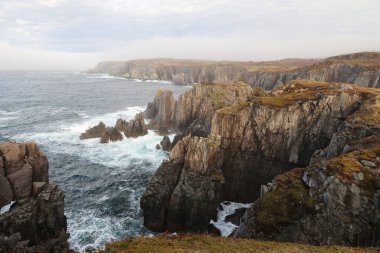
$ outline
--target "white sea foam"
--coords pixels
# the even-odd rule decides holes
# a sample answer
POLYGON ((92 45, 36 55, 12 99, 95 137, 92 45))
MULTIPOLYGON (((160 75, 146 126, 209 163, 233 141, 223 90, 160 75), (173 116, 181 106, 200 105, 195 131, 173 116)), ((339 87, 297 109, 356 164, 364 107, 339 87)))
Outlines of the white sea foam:
POLYGON ((109 75, 110 74, 95 74, 97 75, 92 75, 85 78, 92 79, 114 79, 125 80, 129 80, 127 79, 122 77, 109 75))
POLYGON ((226 222, 225 220, 227 216, 232 214, 234 213, 236 209, 243 208, 248 208, 252 205, 250 204, 245 204, 233 202, 222 202, 220 205, 222 206, 222 210, 218 209, 217 220, 218 221, 215 221, 211 220, 210 223, 220 230, 222 236, 226 237, 230 235, 237 226, 234 224, 230 222, 226 222))
POLYGON ((15 203, 15 201, 11 201, 11 203, 0 208, 0 215, 1 215, 9 211, 13 203, 15 203))
POLYGON ((13 138, 23 141, 34 141, 40 144, 51 147, 53 146, 52 150, 57 153, 72 154, 78 155, 94 163, 101 164, 107 166, 120 166, 123 164, 128 164, 132 158, 149 160, 148 161, 157 165, 166 157, 166 153, 160 150, 156 150, 155 146, 163 139, 153 131, 149 130, 147 135, 137 138, 125 138, 121 141, 105 144, 101 144, 99 139, 94 139, 80 140, 79 136, 90 127, 97 125, 100 121, 104 122, 107 126, 114 126, 118 118, 125 118, 127 121, 133 118, 135 114, 143 110, 143 107, 129 107, 122 111, 96 116, 84 121, 70 125, 58 127, 57 131, 52 132, 30 133, 21 134, 13 138))

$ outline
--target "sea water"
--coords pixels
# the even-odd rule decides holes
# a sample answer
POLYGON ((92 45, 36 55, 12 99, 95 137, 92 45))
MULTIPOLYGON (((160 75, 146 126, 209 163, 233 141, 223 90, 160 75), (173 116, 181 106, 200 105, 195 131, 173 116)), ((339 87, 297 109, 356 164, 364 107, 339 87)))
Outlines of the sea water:
POLYGON ((152 131, 145 136, 102 145, 99 139, 80 140, 78 136, 89 127, 96 125, 101 121, 110 126, 114 126, 118 118, 132 119, 136 113, 144 110, 148 102, 152 101, 157 89, 171 89, 176 97, 192 87, 177 86, 168 82, 129 80, 102 74, 88 74, 64 72, 0 72, 0 141, 13 140, 18 142, 33 141, 48 155, 50 181, 58 184, 65 194, 65 212, 68 222, 69 242, 73 248, 82 252, 87 248, 102 248, 106 242, 150 233, 143 225, 142 211, 139 206, 139 202, 148 182, 162 161, 169 155, 155 147, 163 138, 152 131))

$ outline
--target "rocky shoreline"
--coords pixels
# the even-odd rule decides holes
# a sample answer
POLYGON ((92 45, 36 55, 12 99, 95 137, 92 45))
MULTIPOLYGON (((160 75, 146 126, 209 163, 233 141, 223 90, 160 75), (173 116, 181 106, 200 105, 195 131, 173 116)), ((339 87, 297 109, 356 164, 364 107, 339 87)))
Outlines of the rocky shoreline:
MULTIPOLYGON (((170 160, 163 162, 148 186, 141 200, 145 226, 155 231, 203 233, 209 231, 210 220, 215 217, 218 205, 223 201, 254 203, 245 213, 237 229, 231 236, 324 245, 380 246, 379 224, 380 164, 378 151, 380 127, 379 90, 344 84, 297 80, 292 81, 270 93, 252 89, 239 82, 234 85, 212 84, 195 85, 194 89, 184 94, 174 104, 161 90, 152 103, 166 106, 162 114, 158 113, 153 117, 158 122, 154 127, 161 128, 160 120, 169 115, 170 127, 179 132, 171 146, 170 160), (169 101, 170 107, 161 101, 169 101), (199 135, 197 129, 203 129, 199 135)), ((158 112, 161 108, 150 105, 148 109, 158 112)))
POLYGON ((7 210, 0 214, 0 252, 54 252, 58 253, 73 252, 69 248, 66 218, 64 214, 64 194, 56 185, 49 183, 48 164, 47 156, 33 143, 23 143, 7 142, 0 145, 0 207, 8 205, 7 210))

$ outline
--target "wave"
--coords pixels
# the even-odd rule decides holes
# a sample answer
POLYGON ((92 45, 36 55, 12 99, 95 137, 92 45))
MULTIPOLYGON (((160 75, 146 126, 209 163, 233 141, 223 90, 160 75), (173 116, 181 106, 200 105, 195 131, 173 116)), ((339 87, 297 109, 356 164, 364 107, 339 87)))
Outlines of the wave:
POLYGON ((218 209, 217 220, 218 221, 211 220, 210 223, 220 230, 221 234, 221 236, 227 237, 228 236, 232 233, 234 229, 238 227, 234 224, 230 222, 226 222, 225 220, 228 215, 234 214, 236 209, 243 208, 248 208, 252 205, 250 204, 245 204, 233 202, 223 202, 219 205, 222 207, 218 209))
POLYGON ((143 110, 143 107, 134 106, 136 107, 128 107, 124 110, 96 116, 82 122, 58 127, 56 131, 35 133, 26 133, 14 136, 15 139, 23 141, 34 141, 42 145, 47 147, 55 153, 60 153, 78 155, 91 162, 108 166, 113 166, 117 167, 123 164, 129 164, 132 159, 143 159, 148 161, 158 167, 159 163, 167 156, 166 152, 156 149, 155 145, 163 139, 153 131, 149 130, 147 135, 137 138, 125 138, 121 141, 105 144, 101 144, 99 139, 94 139, 80 140, 79 136, 90 127, 97 125, 101 121, 110 126, 114 126, 118 118, 125 118, 127 121, 133 118, 135 114, 143 110))
POLYGON ((110 74, 98 74, 95 76, 89 76, 85 78, 90 79, 112 79, 125 80, 129 80, 127 79, 122 77, 109 75, 110 74))

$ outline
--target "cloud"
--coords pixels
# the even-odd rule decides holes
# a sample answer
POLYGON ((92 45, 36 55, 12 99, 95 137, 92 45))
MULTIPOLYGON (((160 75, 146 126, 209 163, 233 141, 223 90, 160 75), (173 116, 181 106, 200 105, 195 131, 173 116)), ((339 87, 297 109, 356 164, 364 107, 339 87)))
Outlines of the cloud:
MULTIPOLYGON (((193 41, 191 52, 202 52, 202 54, 194 54, 192 58, 211 58, 212 54, 202 50, 200 42, 212 40, 221 45, 218 41, 235 41, 225 45, 224 51, 220 46, 220 57, 245 58, 239 52, 244 51, 252 58, 251 52, 278 52, 278 58, 296 44, 299 50, 292 50, 295 56, 304 57, 311 54, 310 50, 326 45, 325 51, 339 53, 344 47, 348 50, 359 48, 366 50, 380 50, 380 45, 374 45, 373 41, 379 40, 378 29, 380 25, 380 1, 376 0, 351 1, 345 0, 324 0, 314 1, 292 0, 238 0, 234 1, 220 0, 203 1, 199 0, 107 0, 14 0, 0 2, 0 42, 26 49, 67 54, 112 56, 108 52, 116 51, 130 45, 147 45, 137 54, 146 58, 155 56, 146 52, 156 52, 156 46, 149 43, 160 38, 170 44, 167 51, 161 50, 162 55, 170 55, 178 58, 186 53, 176 49, 178 45, 187 41, 193 41), (281 45, 280 41, 271 41, 273 39, 286 41, 281 45), (178 55, 173 55, 173 51, 178 51, 178 55), (230 45, 241 46, 235 49, 230 45), (335 41, 329 45, 328 40, 335 41), (307 44, 299 45, 302 41, 307 44)), ((122 56, 129 59, 128 55, 136 55, 136 51, 122 56)))

